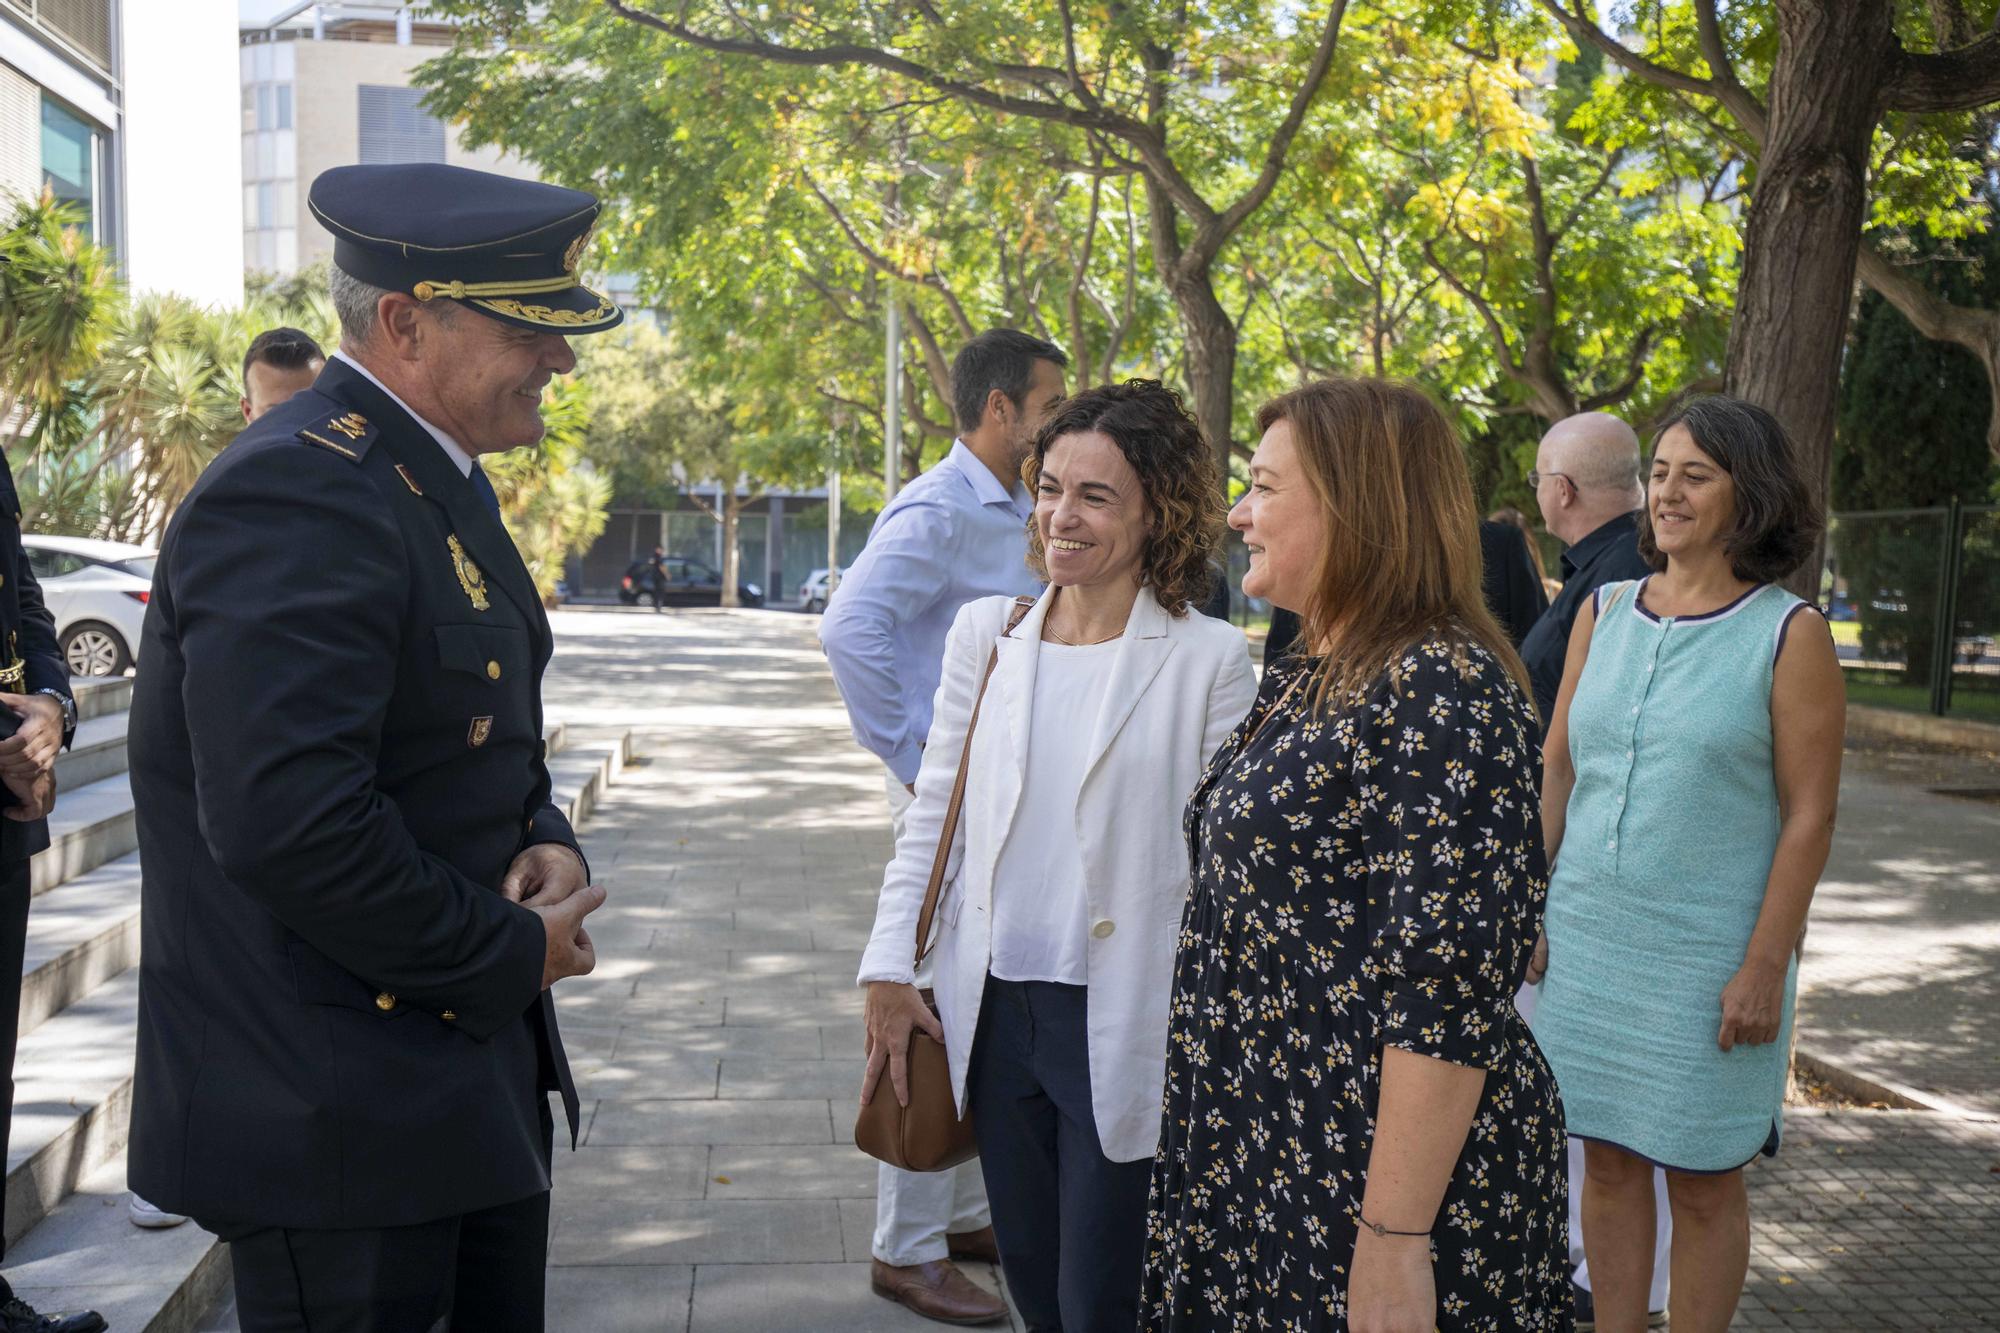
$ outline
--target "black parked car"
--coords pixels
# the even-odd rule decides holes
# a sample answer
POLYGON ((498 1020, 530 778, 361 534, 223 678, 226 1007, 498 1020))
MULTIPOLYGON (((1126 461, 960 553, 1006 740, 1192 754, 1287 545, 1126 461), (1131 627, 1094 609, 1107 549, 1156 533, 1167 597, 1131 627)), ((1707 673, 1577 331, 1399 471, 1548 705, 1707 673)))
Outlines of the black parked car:
MULTIPOLYGON (((701 562, 667 555, 659 560, 657 566, 649 558, 634 562, 622 577, 618 597, 625 606, 652 600, 653 584, 657 579, 660 605, 721 606, 722 581, 720 574, 701 562)), ((762 607, 765 595, 755 583, 738 582, 739 603, 746 607, 762 607)))

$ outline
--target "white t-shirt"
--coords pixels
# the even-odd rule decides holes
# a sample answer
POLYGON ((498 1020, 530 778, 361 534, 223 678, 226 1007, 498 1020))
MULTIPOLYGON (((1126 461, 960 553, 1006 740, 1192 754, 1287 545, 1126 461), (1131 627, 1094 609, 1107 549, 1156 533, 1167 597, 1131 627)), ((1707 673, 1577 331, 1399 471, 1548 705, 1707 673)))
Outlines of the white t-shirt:
POLYGON ((1118 640, 1078 648, 1044 640, 1039 646, 1024 788, 1013 826, 999 856, 994 877, 991 974, 1004 980, 1087 985, 1088 904, 1076 822, 1077 800, 1118 640))

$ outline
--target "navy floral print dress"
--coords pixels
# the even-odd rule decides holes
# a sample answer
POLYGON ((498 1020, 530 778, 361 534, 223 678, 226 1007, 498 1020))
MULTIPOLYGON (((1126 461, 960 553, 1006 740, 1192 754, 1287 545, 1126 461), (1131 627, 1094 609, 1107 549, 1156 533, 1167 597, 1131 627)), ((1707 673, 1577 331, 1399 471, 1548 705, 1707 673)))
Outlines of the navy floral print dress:
POLYGON ((1538 730, 1530 703, 1486 649, 1430 640, 1397 656, 1371 684, 1315 716, 1308 687, 1284 693, 1308 665, 1295 658, 1268 671, 1257 704, 1207 769, 1185 817, 1194 871, 1177 950, 1162 1135, 1151 1186, 1142 1330, 1345 1330, 1346 1288, 1371 1147, 1385 1044, 1486 1071, 1485 1089, 1432 1231, 1439 1328, 1443 1333, 1571 1329, 1564 1124, 1554 1079, 1513 1003, 1540 927, 1547 883, 1538 809, 1538 730))

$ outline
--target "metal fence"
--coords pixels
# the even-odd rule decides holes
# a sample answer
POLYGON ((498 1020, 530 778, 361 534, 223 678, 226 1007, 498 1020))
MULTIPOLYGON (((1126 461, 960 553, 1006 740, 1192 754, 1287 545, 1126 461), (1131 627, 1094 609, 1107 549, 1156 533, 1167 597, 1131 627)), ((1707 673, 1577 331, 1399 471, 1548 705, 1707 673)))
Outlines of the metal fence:
POLYGON ((1841 512, 1831 515, 1822 590, 1851 701, 2000 722, 2000 506, 1953 503, 1944 508, 1841 512))

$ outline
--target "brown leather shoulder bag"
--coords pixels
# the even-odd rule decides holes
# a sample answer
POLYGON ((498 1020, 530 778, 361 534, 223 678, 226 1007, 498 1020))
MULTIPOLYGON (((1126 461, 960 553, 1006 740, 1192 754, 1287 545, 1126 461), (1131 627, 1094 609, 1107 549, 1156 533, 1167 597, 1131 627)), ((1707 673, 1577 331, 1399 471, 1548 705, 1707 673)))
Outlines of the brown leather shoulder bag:
MULTIPOLYGON (((865 1153, 900 1169, 919 1172, 944 1171, 978 1154, 970 1116, 958 1116, 945 1046, 921 1030, 912 1028, 907 1059, 908 1106, 898 1104, 885 1067, 872 1100, 859 1109, 854 1132, 855 1144, 865 1153)), ((932 946, 932 930, 963 805, 973 738, 987 686, 997 662, 997 643, 988 658, 970 718, 916 929, 915 964, 920 968, 932 946)), ((1034 604, 1033 597, 1017 599, 1002 637, 1010 636, 1034 604)), ((933 990, 919 992, 934 1017, 938 1013, 933 990)))

